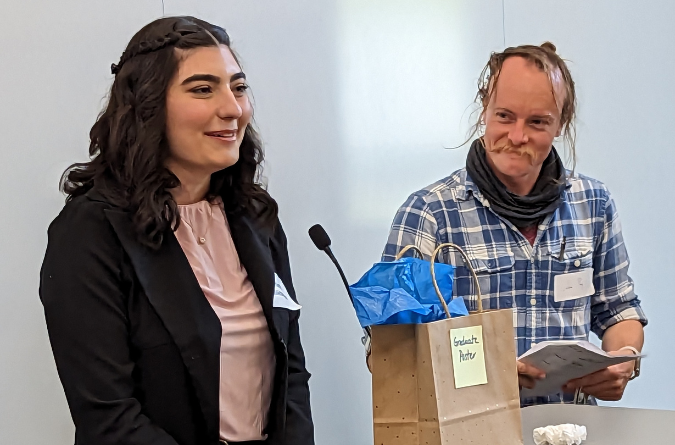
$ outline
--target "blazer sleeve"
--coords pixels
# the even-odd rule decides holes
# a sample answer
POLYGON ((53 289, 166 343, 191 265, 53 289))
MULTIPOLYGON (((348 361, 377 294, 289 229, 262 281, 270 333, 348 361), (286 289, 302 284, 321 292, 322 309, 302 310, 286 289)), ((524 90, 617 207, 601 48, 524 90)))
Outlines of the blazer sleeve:
MULTIPOLYGON (((314 430, 310 405, 310 395, 308 382, 311 374, 306 370, 304 352, 301 343, 299 328, 299 311, 293 311, 297 314, 291 317, 287 347, 288 355, 288 382, 287 403, 285 444, 291 445, 314 445, 314 430)), ((295 291, 293 287, 287 248, 287 240, 281 224, 277 224, 273 240, 275 253, 276 272, 285 284, 292 298, 296 299, 295 291)))
POLYGON ((40 284, 40 295, 44 308, 49 336, 57 368, 76 428, 77 443, 87 445, 179 445, 172 437, 142 414, 140 403, 134 396, 132 373, 134 366, 129 345, 126 303, 128 290, 122 268, 124 253, 103 212, 105 205, 82 198, 69 203, 48 229, 48 245, 41 271, 40 284))

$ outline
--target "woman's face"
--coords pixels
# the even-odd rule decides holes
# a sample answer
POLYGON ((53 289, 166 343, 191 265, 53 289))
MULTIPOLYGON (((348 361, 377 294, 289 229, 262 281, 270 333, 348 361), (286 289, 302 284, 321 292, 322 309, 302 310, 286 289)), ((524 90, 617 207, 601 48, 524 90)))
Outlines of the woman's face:
POLYGON ((230 50, 226 45, 210 47, 202 47, 189 50, 175 50, 180 60, 177 73, 169 85, 167 93, 167 126, 166 131, 170 152, 166 167, 182 181, 198 180, 235 164, 239 158, 239 149, 252 115, 252 108, 246 91, 247 87, 245 76, 230 50))

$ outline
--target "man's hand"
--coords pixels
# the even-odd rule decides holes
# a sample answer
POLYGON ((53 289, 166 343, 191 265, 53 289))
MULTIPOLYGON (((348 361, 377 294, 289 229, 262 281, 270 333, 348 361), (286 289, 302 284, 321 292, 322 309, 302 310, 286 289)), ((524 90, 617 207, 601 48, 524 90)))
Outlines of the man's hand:
MULTIPOLYGON (((617 401, 622 398, 625 388, 633 372, 635 361, 631 361, 615 365, 580 378, 569 381, 563 388, 564 392, 572 393, 581 388, 584 394, 596 397, 597 399, 607 401, 617 401)), ((607 353, 611 355, 624 355, 627 351, 613 351, 607 353)))
POLYGON ((522 389, 524 387, 530 389, 534 388, 536 381, 545 378, 545 373, 539 369, 531 365, 518 361, 517 364, 517 368, 519 381, 519 385, 522 389))

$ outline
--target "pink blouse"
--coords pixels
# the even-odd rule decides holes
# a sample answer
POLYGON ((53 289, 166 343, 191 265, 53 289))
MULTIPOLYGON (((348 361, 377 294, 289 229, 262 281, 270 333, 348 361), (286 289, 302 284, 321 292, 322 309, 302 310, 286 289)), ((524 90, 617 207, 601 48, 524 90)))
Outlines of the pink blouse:
POLYGON ((194 204, 178 206, 181 218, 181 223, 175 234, 207 299, 222 323, 220 374, 220 436, 223 440, 239 442, 267 439, 262 432, 266 424, 271 401, 275 363, 275 358, 271 336, 259 300, 243 266, 240 262, 220 200, 215 203, 201 201, 194 204))

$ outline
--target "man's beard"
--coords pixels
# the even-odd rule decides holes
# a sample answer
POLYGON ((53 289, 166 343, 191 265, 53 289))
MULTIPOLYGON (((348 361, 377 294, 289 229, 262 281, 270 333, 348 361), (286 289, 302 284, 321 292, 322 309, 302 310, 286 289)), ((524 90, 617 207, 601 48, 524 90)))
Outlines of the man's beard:
POLYGON ((534 165, 534 163, 536 156, 534 151, 529 146, 525 145, 517 147, 513 145, 508 141, 504 142, 498 142, 494 143, 490 148, 486 147, 486 151, 495 154, 506 153, 504 154, 512 153, 516 154, 522 157, 526 155, 529 159, 530 165, 534 165))

